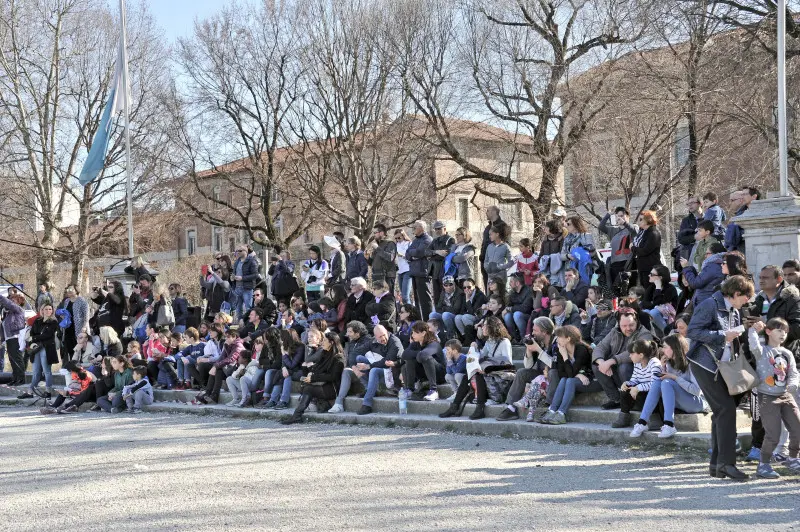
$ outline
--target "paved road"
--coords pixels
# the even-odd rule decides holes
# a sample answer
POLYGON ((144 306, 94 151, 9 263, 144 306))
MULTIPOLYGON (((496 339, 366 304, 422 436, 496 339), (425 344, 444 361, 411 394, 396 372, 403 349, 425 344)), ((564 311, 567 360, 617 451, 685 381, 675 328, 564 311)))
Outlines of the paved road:
POLYGON ((800 484, 799 480, 760 481, 737 485, 710 479, 698 457, 549 442, 428 433, 409 430, 328 425, 283 426, 269 421, 193 416, 84 414, 45 417, 20 408, 0 408, 0 521, 5 531, 94 530, 406 530, 520 530, 711 531, 800 529, 800 484))

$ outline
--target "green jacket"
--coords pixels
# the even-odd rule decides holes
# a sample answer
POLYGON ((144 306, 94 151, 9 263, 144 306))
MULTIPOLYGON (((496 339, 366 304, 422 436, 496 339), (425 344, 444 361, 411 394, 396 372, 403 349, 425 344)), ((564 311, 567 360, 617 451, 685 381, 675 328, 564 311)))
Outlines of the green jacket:
POLYGON ((116 393, 121 393, 124 386, 133 384, 132 369, 127 367, 123 373, 115 372, 114 377, 114 388, 109 392, 116 393))
POLYGON ((701 271, 701 266, 705 259, 705 254, 712 243, 717 242, 717 240, 711 236, 705 237, 705 239, 698 241, 694 247, 690 260, 690 265, 694 265, 698 271, 701 271))

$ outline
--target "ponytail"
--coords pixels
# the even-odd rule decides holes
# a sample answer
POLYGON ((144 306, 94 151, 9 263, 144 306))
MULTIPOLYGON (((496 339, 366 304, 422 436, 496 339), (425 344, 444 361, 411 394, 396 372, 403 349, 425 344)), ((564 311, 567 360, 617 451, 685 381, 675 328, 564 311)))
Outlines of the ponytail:
POLYGON ((640 339, 635 341, 630 347, 629 352, 633 352, 637 353, 642 354, 645 359, 649 360, 657 356, 658 352, 658 344, 651 340, 644 340, 640 339))

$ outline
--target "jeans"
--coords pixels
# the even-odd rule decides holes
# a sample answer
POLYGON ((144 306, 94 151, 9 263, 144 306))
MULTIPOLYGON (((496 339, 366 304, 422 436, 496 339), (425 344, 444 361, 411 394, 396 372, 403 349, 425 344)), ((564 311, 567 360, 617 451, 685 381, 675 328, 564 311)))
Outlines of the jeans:
POLYGON ((153 402, 153 393, 151 389, 147 391, 140 389, 135 392, 125 400, 127 405, 128 409, 136 408, 139 409, 143 406, 151 405, 153 402))
POLYGON ((282 382, 273 386, 270 397, 270 401, 289 403, 291 398, 292 379, 291 376, 283 378, 281 374, 282 382))
POLYGON ((655 326, 662 331, 668 326, 665 319, 659 310, 655 308, 648 310, 644 311, 651 316, 651 319, 655 326))
POLYGON ((466 374, 462 373, 449 374, 449 373, 444 376, 446 381, 451 387, 454 391, 458 389, 462 380, 463 380, 466 374))
POLYGON ((403 304, 408 304, 411 302, 412 286, 412 279, 408 271, 403 273, 399 274, 399 279, 401 296, 403 304))
POLYGON ((368 382, 369 374, 364 374, 360 377, 356 377, 355 373, 349 368, 345 368, 342 374, 341 382, 339 392, 335 402, 338 404, 343 404, 345 398, 349 392, 352 383, 357 382, 366 389, 368 382))
POLYGON ((601 389, 600 384, 596 381, 590 381, 588 385, 584 385, 576 376, 571 378, 564 378, 560 379, 551 402, 550 410, 555 411, 559 411, 564 414, 567 413, 576 394, 576 393, 595 392, 601 389))
POLYGON ((633 363, 625 363, 623 364, 616 364, 612 366, 612 375, 608 376, 600 372, 597 366, 593 366, 595 378, 600 384, 610 401, 620 402, 620 393, 619 389, 623 382, 631 378, 633 371, 633 363))
POLYGON ((518 311, 516 312, 510 312, 503 317, 507 329, 512 337, 520 338, 524 338, 528 320, 530 315, 518 311), (518 333, 514 334, 515 326, 518 333))
POLYGON ((270 397, 275 379, 280 370, 273 369, 265 370, 264 384, 263 393, 263 397, 266 398, 270 397))
POLYGON ((455 327, 462 336, 466 334, 466 327, 475 325, 476 320, 476 316, 469 314, 463 314, 454 316, 454 323, 455 327))
POLYGON ((186 329, 186 325, 175 325, 172 329, 173 334, 174 333, 178 333, 182 334, 185 333, 186 329))
POLYGON ((42 371, 44 374, 46 390, 48 391, 52 391, 53 383, 51 368, 51 364, 47 362, 47 357, 45 349, 41 349, 34 355, 33 362, 33 377, 30 388, 35 389, 42 377, 42 371))
POLYGON ((455 336, 455 315, 449 312, 445 312, 441 314, 437 312, 432 312, 429 317, 429 319, 436 319, 441 320, 444 324, 445 331, 449 337, 455 336))
POLYGON ((671 379, 655 379, 652 383, 639 418, 647 422, 657 406, 660 399, 662 400, 664 409, 663 421, 674 422, 674 412, 676 407, 687 413, 697 413, 702 411, 704 406, 701 398, 686 391, 677 384, 677 382, 671 379))
POLYGON ((239 382, 242 394, 242 398, 241 402, 246 404, 250 397, 251 393, 257 390, 261 386, 264 381, 265 370, 259 369, 254 375, 242 377, 239 382))
POLYGON ((112 400, 108 400, 107 395, 97 397, 96 403, 103 411, 107 412, 111 412, 112 408, 116 408, 125 409, 125 402, 122 397, 122 392, 117 392, 112 400))
POLYGON ((232 311, 236 317, 242 317, 253 305, 253 289, 247 289, 236 287, 232 293, 232 311))
POLYGON ((196 366, 196 359, 200 357, 193 356, 189 357, 182 357, 178 356, 176 361, 178 380, 180 382, 187 382, 191 380, 191 375, 190 371, 189 366, 196 366), (184 363, 183 358, 187 358, 189 363, 184 363))

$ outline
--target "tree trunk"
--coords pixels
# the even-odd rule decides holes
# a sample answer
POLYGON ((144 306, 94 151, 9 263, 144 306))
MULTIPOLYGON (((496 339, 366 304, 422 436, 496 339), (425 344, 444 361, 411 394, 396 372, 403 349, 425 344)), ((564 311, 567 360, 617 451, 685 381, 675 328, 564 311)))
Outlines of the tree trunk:
POLYGON ((56 229, 49 224, 44 220, 44 235, 41 243, 41 247, 37 253, 37 273, 36 271, 37 286, 48 283, 52 280, 52 276, 54 261, 54 248, 58 240, 57 236, 56 229))

